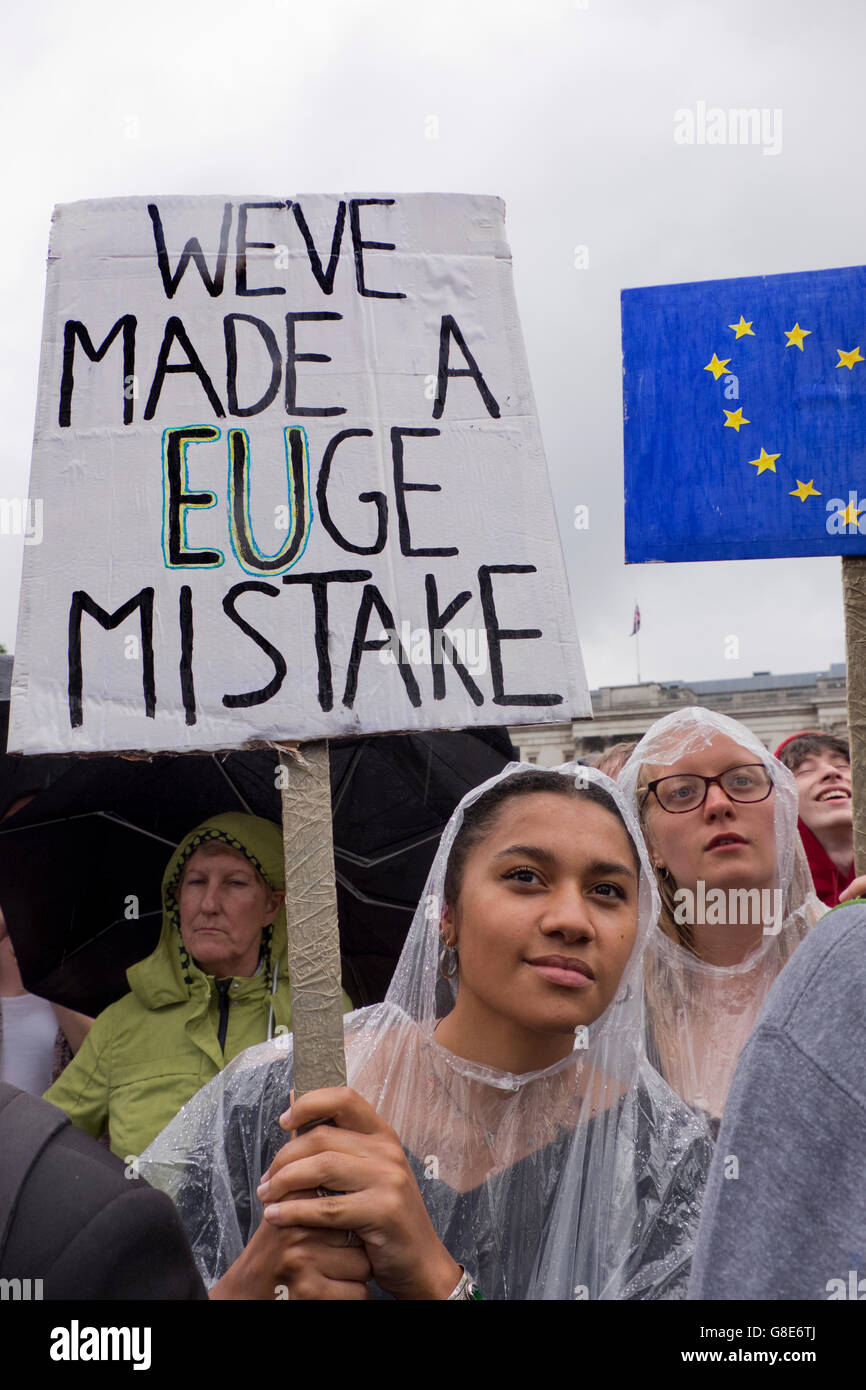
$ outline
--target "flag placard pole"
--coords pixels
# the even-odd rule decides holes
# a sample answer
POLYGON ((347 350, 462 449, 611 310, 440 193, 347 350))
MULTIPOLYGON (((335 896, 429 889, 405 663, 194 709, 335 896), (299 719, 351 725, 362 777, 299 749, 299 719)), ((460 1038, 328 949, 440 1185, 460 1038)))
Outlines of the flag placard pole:
POLYGON ((279 745, 288 947, 294 1056, 294 1087, 296 1098, 311 1090, 346 1084, 340 951, 335 880, 328 741, 319 740, 296 745, 279 745))
POLYGON ((855 874, 866 874, 866 555, 844 555, 842 559, 842 578, 846 641, 847 709, 853 807, 854 856, 855 874))

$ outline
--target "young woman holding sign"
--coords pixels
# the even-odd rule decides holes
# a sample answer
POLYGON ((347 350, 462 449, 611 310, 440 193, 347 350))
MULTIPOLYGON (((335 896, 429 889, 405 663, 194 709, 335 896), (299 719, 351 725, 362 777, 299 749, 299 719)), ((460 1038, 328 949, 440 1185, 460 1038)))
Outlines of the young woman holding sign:
POLYGON ((658 898, 639 829, 612 781, 590 769, 568 766, 550 772, 514 765, 463 800, 446 830, 385 1003, 354 1013, 345 1024, 350 1089, 309 1093, 290 1108, 291 1054, 274 1043, 247 1051, 196 1097, 142 1157, 142 1173, 175 1197, 204 1277, 222 1297, 365 1297, 369 1286, 399 1298, 568 1298, 663 1298, 683 1296, 710 1144, 706 1130, 648 1065, 643 1046, 642 959, 658 913, 658 898), (319 1127, 286 1141, 287 1132, 317 1122, 319 1127))

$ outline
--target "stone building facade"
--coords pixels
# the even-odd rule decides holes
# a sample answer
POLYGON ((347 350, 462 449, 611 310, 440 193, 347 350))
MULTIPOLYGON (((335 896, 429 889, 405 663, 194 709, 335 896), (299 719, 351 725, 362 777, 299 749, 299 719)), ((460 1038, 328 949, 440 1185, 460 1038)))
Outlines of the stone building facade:
POLYGON ((779 675, 758 671, 748 677, 687 683, 681 681, 649 682, 638 685, 610 686, 591 691, 593 719, 557 724, 512 727, 509 733, 523 760, 549 767, 579 757, 595 757, 618 742, 639 739, 655 720, 679 708, 696 705, 706 707, 745 723, 772 752, 786 736, 807 728, 847 736, 846 664, 834 663, 826 671, 779 675))

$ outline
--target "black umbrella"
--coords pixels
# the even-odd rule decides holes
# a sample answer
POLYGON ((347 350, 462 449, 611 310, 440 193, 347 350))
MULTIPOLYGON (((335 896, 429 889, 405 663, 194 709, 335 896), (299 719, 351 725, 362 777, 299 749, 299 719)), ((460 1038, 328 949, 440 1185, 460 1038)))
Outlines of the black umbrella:
MULTIPOLYGON (((155 947, 161 924, 160 884, 172 848, 196 824, 219 811, 242 810, 280 822, 276 753, 265 750, 212 755, 162 754, 151 757, 0 757, 0 836, 0 898, 26 987, 36 994, 93 1014, 127 991, 125 970, 155 947), (8 814, 24 796, 34 798, 8 814)), ((337 740, 330 743, 338 908, 346 987, 359 1006, 383 998, 443 827, 463 793, 500 770, 515 755, 505 729, 473 733, 432 733, 337 740)), ((0 688, 0 719, 7 712, 0 688)))
POLYGON ((0 653, 0 821, 23 796, 29 796, 50 784, 64 761, 56 756, 22 758, 5 754, 8 730, 13 662, 12 654, 0 653))
POLYGON ((474 732, 425 733, 339 741, 330 743, 335 866, 344 975, 349 992, 358 1006, 383 998, 429 871, 442 830, 463 794, 500 771, 516 755, 505 729, 474 732))
MULTIPOLYGON (((35 994, 92 1014, 127 992, 126 968, 152 951, 158 941, 161 924, 160 882, 172 851, 187 832, 207 816, 237 809, 279 820, 279 795, 274 786, 275 755, 245 753, 220 756, 157 755, 151 759, 112 757, 52 759, 51 784, 0 824, 0 902, 13 940, 24 985, 35 994)), ((27 784, 18 776, 19 791, 27 784)))

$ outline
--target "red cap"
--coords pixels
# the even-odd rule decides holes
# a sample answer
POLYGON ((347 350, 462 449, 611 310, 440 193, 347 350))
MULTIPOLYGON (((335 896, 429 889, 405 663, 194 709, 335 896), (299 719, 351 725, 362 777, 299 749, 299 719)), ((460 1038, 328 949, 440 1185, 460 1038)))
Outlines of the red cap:
POLYGON ((803 730, 789 736, 781 742, 775 751, 774 756, 778 759, 781 752, 787 745, 796 740, 803 737, 826 737, 827 735, 823 734, 819 731, 809 730, 803 730))

